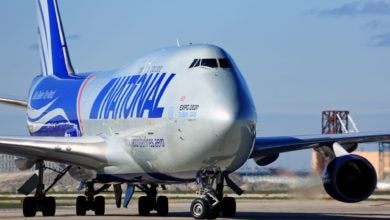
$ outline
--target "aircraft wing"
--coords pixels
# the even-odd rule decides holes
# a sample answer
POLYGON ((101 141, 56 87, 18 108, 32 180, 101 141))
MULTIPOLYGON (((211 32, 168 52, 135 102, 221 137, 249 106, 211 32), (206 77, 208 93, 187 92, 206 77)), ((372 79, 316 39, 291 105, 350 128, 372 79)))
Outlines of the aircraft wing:
POLYGON ((333 143, 337 142, 342 145, 344 144, 347 145, 358 143, 390 141, 390 132, 358 132, 360 133, 337 134, 310 135, 300 136, 287 136, 265 137, 257 137, 256 139, 254 148, 250 158, 254 158, 259 156, 270 155, 286 152, 306 149, 315 148, 323 146, 332 146, 333 143))
POLYGON ((32 159, 40 159, 81 166, 92 169, 97 169, 106 163, 105 153, 106 143, 103 138, 97 137, 18 137, 8 136, 10 137, 0 136, 0 153, 20 156, 32 159))
POLYGON ((27 108, 27 102, 25 100, 9 98, 4 97, 0 97, 0 104, 3 104, 10 105, 18 107, 27 108))

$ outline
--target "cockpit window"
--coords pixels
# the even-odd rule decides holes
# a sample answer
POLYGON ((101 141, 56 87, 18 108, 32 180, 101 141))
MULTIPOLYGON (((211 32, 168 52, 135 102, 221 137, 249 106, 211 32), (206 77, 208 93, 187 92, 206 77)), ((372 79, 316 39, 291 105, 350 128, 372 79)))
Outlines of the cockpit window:
POLYGON ((194 60, 190 66, 189 68, 193 68, 194 67, 199 66, 200 62, 200 59, 194 59, 194 60))
POLYGON ((211 67, 212 68, 216 68, 218 67, 217 60, 215 59, 202 59, 201 62, 201 66, 211 67))
POLYGON ((211 58, 208 58, 204 59, 194 59, 189 68, 198 67, 196 66, 201 66, 213 68, 219 68, 217 67, 224 68, 231 68, 231 64, 229 59, 225 58, 215 59, 211 58))
POLYGON ((223 58, 224 59, 219 59, 219 64, 220 68, 231 68, 231 64, 229 59, 223 58))

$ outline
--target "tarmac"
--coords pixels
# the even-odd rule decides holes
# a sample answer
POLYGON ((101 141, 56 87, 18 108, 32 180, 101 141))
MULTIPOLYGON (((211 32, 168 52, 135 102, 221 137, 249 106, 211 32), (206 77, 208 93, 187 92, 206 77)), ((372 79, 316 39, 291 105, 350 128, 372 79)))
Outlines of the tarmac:
MULTIPOLYGON (((312 219, 316 220, 323 219, 355 219, 359 220, 366 219, 390 219, 390 201, 376 201, 370 200, 359 203, 351 204, 343 203, 332 200, 263 200, 241 199, 237 201, 237 213, 235 219, 312 219)), ((117 209, 114 205, 110 204, 106 205, 106 215, 97 217, 92 211, 87 212, 87 216, 75 216, 75 207, 58 207, 54 218, 43 217, 39 212, 36 217, 28 219, 67 219, 72 218, 72 220, 104 219, 117 220, 122 219, 163 219, 152 212, 150 217, 142 217, 138 216, 137 200, 133 200, 130 204, 129 208, 123 208, 117 209)), ((191 201, 187 199, 172 199, 170 202, 170 212, 168 217, 164 217, 164 219, 192 219, 189 209, 191 201)), ((0 209, 0 219, 24 219, 21 209, 0 209)))

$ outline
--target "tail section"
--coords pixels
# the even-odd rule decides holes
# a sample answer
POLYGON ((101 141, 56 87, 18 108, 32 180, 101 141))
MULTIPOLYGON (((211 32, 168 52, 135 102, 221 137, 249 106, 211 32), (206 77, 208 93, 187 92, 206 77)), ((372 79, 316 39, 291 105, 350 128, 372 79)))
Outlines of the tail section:
POLYGON ((38 27, 40 40, 41 65, 43 76, 55 76, 59 78, 68 78, 74 75, 74 71, 70 61, 67 45, 62 26, 60 15, 58 8, 57 0, 38 0, 37 10, 38 18, 38 27))

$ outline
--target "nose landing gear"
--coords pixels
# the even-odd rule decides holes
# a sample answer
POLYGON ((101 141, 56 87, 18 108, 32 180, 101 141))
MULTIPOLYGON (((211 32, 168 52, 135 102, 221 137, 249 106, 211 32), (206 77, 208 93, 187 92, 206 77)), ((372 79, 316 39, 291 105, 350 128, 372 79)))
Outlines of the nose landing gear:
POLYGON ((192 215, 195 219, 214 219, 220 216, 221 212, 223 217, 234 217, 236 212, 236 200, 232 197, 224 197, 223 194, 224 182, 224 178, 226 178, 227 182, 232 181, 228 177, 223 175, 220 171, 200 171, 197 177, 197 183, 198 189, 197 193, 200 197, 192 201, 190 210, 192 215), (215 189, 213 188, 215 184, 215 189))

